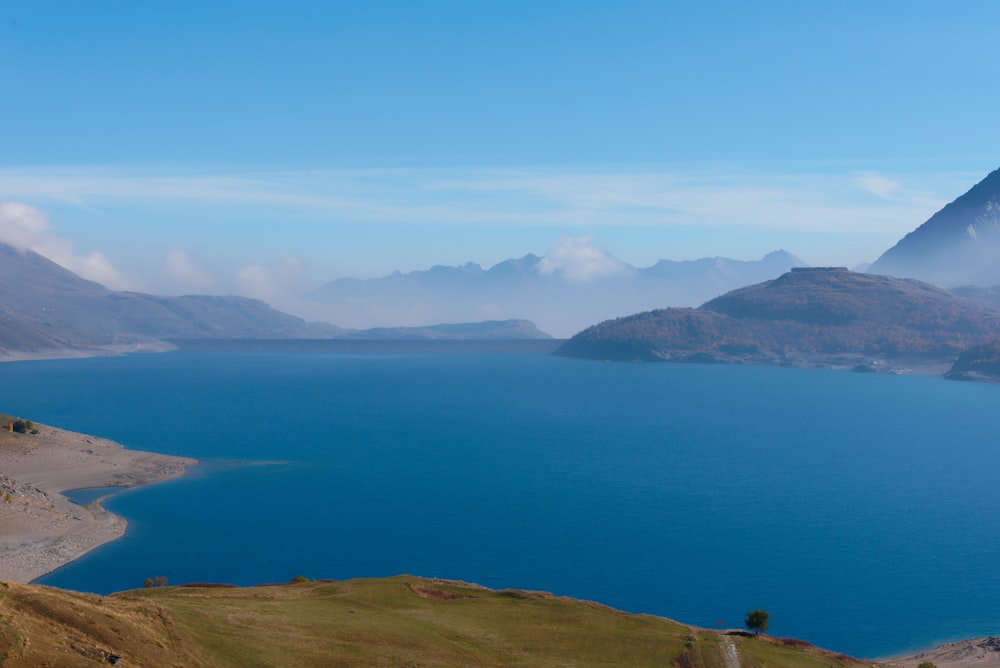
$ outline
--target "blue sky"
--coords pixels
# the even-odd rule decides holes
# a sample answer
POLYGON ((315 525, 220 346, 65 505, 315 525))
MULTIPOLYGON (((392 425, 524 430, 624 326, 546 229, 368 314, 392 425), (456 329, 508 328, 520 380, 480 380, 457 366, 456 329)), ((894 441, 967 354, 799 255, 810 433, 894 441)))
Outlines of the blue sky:
POLYGON ((996 40, 1000 2, 603 2, 550 0, 358 2, 100 2, 0 0, 0 239, 30 247, 110 286, 166 293, 219 292, 260 296, 288 308, 291 295, 340 276, 369 277, 441 264, 492 263, 531 252, 541 255, 567 237, 582 237, 634 266, 717 255, 751 260, 782 247, 811 264, 853 265, 869 261, 1000 164, 996 40))

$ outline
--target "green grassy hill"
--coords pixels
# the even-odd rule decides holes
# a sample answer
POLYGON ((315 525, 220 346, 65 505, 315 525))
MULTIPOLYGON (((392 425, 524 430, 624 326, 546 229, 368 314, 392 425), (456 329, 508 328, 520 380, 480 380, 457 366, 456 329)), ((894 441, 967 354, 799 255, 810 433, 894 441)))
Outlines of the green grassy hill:
POLYGON ((239 588, 169 587, 134 590, 103 597, 32 585, 0 584, 0 666, 108 666, 185 666, 663 666, 723 668, 742 666, 868 666, 844 655, 835 655, 797 641, 693 628, 659 617, 623 613, 600 605, 536 592, 495 591, 468 584, 401 576, 389 578, 239 588))

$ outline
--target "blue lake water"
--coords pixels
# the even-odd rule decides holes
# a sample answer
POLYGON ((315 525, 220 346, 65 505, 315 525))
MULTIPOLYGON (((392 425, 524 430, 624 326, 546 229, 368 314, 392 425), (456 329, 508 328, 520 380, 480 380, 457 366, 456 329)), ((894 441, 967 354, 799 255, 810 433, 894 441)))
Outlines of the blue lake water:
POLYGON ((296 575, 339 579, 407 573, 467 580, 493 587, 540 589, 705 626, 740 626, 747 610, 761 607, 771 612, 771 632, 860 656, 883 656, 965 636, 1000 634, 1000 487, 997 483, 1000 386, 949 382, 934 378, 756 367, 599 363, 528 354, 341 354, 182 352, 114 358, 0 364, 4 412, 120 441, 130 447, 198 458, 205 462, 186 478, 119 494, 105 504, 131 521, 127 536, 40 580, 45 584, 100 593, 141 586, 146 577, 166 575, 171 583, 206 581, 248 584, 289 580, 296 575))

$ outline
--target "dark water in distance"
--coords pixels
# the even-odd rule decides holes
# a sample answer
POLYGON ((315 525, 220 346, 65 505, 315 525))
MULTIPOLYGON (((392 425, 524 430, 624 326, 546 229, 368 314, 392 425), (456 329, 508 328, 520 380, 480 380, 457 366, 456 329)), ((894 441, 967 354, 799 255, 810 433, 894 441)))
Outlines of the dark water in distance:
POLYGON ((164 575, 173 583, 208 581, 242 584, 287 581, 296 575, 341 579, 404 573, 461 579, 495 587, 540 589, 705 626, 740 626, 746 611, 760 607, 771 612, 771 632, 864 657, 901 652, 944 640, 1000 633, 1000 487, 997 482, 1000 386, 949 382, 937 379, 759 367, 598 363, 536 355, 218 353, 182 352, 114 358, 0 364, 4 412, 121 441, 131 447, 199 458, 205 463, 187 478, 121 494, 105 505, 130 520, 129 534, 40 581, 65 588, 105 592, 140 586, 146 577, 164 575))

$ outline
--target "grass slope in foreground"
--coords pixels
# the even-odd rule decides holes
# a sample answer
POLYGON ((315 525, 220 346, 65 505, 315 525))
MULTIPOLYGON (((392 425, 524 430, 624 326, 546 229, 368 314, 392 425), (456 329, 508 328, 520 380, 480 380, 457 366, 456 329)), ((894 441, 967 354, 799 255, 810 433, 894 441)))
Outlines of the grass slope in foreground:
POLYGON ((536 592, 491 590, 468 584, 399 576, 390 578, 239 588, 174 587, 134 590, 103 597, 32 585, 0 584, 0 663, 4 666, 107 666, 115 656, 126 666, 660 666, 727 668, 735 666, 860 666, 865 664, 794 641, 692 628, 663 618, 623 613, 600 605, 536 592))

